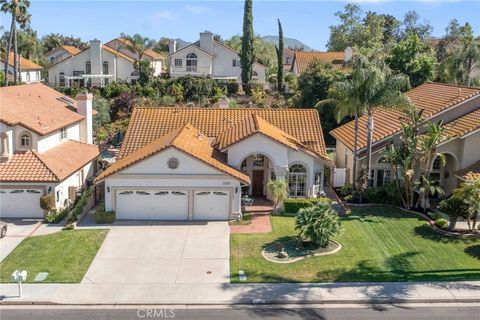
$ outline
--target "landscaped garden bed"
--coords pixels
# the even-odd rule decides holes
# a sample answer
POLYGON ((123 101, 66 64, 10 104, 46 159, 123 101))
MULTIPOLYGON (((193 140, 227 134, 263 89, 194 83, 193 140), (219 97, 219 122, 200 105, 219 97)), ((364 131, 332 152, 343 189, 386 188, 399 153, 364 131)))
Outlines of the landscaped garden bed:
POLYGON ((337 253, 341 248, 340 244, 334 240, 330 240, 327 246, 323 247, 314 244, 310 242, 299 246, 297 240, 291 240, 283 243, 278 242, 270 245, 262 250, 262 256, 268 261, 276 263, 292 263, 306 258, 337 253), (279 254, 279 250, 284 253, 279 254))
POLYGON ((57 283, 77 283, 81 281, 98 251, 105 238, 109 230, 94 229, 96 230, 80 230, 62 231, 47 235, 28 237, 24 240, 0 264, 0 282, 9 282, 11 274, 16 270, 26 270, 28 274, 27 282, 33 282, 36 275, 41 272, 48 272, 48 277, 42 282, 57 283))
POLYGON ((249 282, 338 282, 361 281, 443 281, 480 280, 480 239, 460 239, 443 235, 433 231, 426 221, 418 216, 393 207, 376 207, 353 208, 350 215, 340 219, 344 231, 333 239, 342 244, 342 249, 335 254, 309 258, 287 264, 272 263, 264 259, 261 253, 263 249, 277 241, 284 243, 296 239, 295 217, 271 216, 273 231, 266 234, 231 234, 231 282, 239 282, 238 271, 243 269, 249 282))

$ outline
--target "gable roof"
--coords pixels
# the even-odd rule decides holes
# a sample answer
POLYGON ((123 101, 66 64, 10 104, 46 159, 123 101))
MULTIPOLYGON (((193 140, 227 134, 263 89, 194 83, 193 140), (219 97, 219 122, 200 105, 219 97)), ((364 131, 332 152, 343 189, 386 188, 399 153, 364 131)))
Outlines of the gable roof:
POLYGON ((480 179, 480 161, 477 161, 477 162, 468 167, 465 168, 456 172, 455 175, 465 181, 474 181, 480 179))
POLYGON ((71 55, 74 55, 80 52, 81 52, 81 50, 74 46, 62 45, 51 50, 44 55, 47 56, 48 56, 60 50, 63 50, 71 55))
POLYGON ((269 123, 259 116, 255 114, 250 114, 245 118, 228 128, 222 133, 216 137, 213 145, 217 147, 222 151, 230 146, 255 134, 259 133, 284 145, 295 150, 299 150, 299 147, 303 147, 302 143, 297 139, 280 129, 269 123))
MULTIPOLYGON (((470 98, 480 95, 480 88, 459 86, 441 83, 425 83, 405 93, 414 105, 417 110, 424 110, 422 116, 424 120, 428 119, 437 114, 445 110, 449 109, 470 98)), ((373 138, 372 142, 375 143, 387 138, 401 130, 401 124, 406 114, 398 110, 386 110, 379 108, 374 111, 373 115, 374 123, 373 138)), ((353 150, 354 140, 354 120, 347 123, 331 131, 330 134, 345 145, 351 150, 353 150)), ((367 143, 367 132, 366 125, 368 117, 365 115, 359 118, 358 143, 358 150, 365 148, 367 143)))
POLYGON ((5 87, 0 87, 0 121, 12 126, 16 125, 20 125, 42 136, 51 133, 64 127, 82 120, 84 116, 76 112, 76 102, 72 100, 74 106, 68 106, 67 102, 60 100, 65 95, 41 83, 34 84, 29 84, 5 87))
MULTIPOLYGON (((146 55, 153 59, 154 60, 158 60, 165 59, 165 57, 164 55, 153 50, 149 48, 145 50, 144 55, 146 55)), ((109 47, 108 44, 113 43, 111 42, 117 41, 121 42, 128 46, 132 46, 132 42, 126 38, 118 37, 106 43, 105 45, 109 47)))
POLYGON ((334 67, 338 69, 345 69, 344 65, 345 59, 345 52, 325 52, 315 51, 309 52, 296 50, 294 53, 294 57, 292 63, 292 69, 295 64, 300 75, 305 72, 310 64, 315 60, 319 60, 324 62, 333 64, 334 67))
POLYGON ((480 107, 478 109, 458 118, 451 121, 443 125, 445 136, 446 141, 457 138, 460 138, 468 134, 480 129, 480 107))
POLYGON ((301 142, 304 146, 329 163, 331 163, 326 152, 319 115, 316 109, 281 109, 259 108, 234 108, 230 109, 208 108, 177 108, 155 107, 138 107, 133 110, 126 135, 118 157, 123 158, 137 149, 180 127, 186 123, 190 123, 208 137, 215 138, 231 127, 253 114, 257 115, 272 125, 301 142))
POLYGON ((93 160, 99 155, 99 150, 98 146, 83 143, 78 141, 69 140, 41 154, 33 150, 15 154, 6 162, 0 163, 0 182, 61 182, 93 160))
MULTIPOLYGON (((37 64, 32 61, 25 58, 19 55, 17 55, 17 58, 19 58, 20 66, 21 70, 39 70, 43 69, 43 67, 37 64)), ((14 63, 14 53, 10 51, 8 61, 9 65, 13 67, 14 63)))
POLYGON ((219 152, 212 148, 207 137, 200 133, 198 129, 187 123, 144 146, 136 150, 124 157, 118 160, 97 177, 96 182, 100 181, 111 175, 152 156, 171 147, 185 153, 190 156, 245 183, 250 183, 249 177, 243 173, 229 166, 220 160, 220 156, 219 152))

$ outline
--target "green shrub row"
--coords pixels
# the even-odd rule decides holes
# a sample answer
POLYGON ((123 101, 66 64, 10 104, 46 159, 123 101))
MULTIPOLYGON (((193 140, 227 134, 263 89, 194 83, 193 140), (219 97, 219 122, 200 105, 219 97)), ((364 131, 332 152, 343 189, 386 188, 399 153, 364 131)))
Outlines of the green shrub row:
POLYGON ((435 225, 439 227, 439 228, 446 229, 449 224, 448 220, 447 220, 444 218, 437 218, 435 221, 435 225))
POLYGON ((374 203, 391 205, 398 206, 402 205, 402 203, 395 185, 392 183, 386 185, 378 187, 373 187, 369 189, 367 195, 367 199, 370 203, 374 203))
POLYGON ((114 222, 115 220, 115 212, 113 211, 106 212, 105 209, 105 205, 106 204, 102 203, 97 208, 95 212, 95 222, 98 224, 109 224, 114 222))
POLYGON ((69 220, 68 222, 70 223, 77 220, 77 218, 82 212, 84 208, 87 203, 92 191, 88 189, 83 192, 83 193, 79 200, 72 211, 71 211, 69 220))
POLYGON ((51 211, 46 215, 45 220, 46 222, 54 224, 60 223, 68 214, 69 213, 69 209, 70 208, 66 207, 61 209, 58 211, 51 211))
POLYGON ((317 204, 320 203, 324 203, 331 204, 331 199, 327 198, 288 198, 283 201, 283 203, 285 212, 295 214, 301 209, 304 208, 312 207, 317 204))

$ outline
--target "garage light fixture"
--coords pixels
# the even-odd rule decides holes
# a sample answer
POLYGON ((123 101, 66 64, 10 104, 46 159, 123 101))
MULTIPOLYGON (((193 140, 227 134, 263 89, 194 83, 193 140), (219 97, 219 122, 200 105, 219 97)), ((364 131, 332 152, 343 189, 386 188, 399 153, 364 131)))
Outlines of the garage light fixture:
POLYGON ((109 194, 110 191, 110 187, 108 185, 107 187, 107 191, 109 194))

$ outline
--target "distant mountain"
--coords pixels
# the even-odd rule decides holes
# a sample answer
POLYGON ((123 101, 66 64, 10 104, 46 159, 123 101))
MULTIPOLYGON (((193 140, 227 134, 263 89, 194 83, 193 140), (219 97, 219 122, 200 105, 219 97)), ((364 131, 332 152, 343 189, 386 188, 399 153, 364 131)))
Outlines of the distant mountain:
MULTIPOLYGON (((299 40, 292 38, 284 37, 284 43, 286 48, 290 48, 299 49, 303 48, 306 51, 312 51, 313 49, 299 40)), ((262 36, 262 39, 268 42, 275 43, 273 44, 278 44, 278 36, 262 36)))

